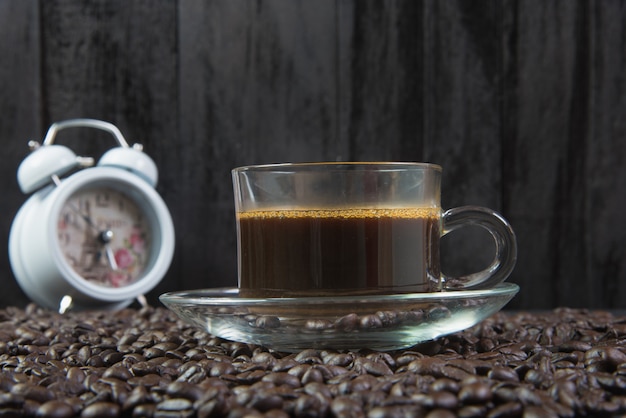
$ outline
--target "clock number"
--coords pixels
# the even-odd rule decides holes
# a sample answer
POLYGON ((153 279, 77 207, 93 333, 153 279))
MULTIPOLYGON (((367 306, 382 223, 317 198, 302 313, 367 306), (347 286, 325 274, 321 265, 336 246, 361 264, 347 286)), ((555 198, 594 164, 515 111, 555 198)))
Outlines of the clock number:
POLYGON ((97 193, 95 197, 96 199, 96 205, 99 207, 105 208, 109 206, 109 197, 108 193, 103 192, 101 193, 97 193))

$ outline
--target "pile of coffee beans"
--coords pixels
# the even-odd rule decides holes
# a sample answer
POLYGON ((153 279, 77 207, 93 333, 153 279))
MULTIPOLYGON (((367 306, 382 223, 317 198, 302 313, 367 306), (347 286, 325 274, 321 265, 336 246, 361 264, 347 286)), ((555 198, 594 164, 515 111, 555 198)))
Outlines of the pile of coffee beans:
POLYGON ((538 313, 499 313, 469 329, 410 349, 396 352, 308 350, 290 354, 271 351, 262 347, 219 339, 185 323, 165 308, 126 309, 115 312, 70 312, 62 315, 31 305, 22 310, 10 307, 0 310, 0 416, 87 417, 319 417, 542 417, 617 416, 626 413, 626 318, 606 312, 563 309, 538 313))

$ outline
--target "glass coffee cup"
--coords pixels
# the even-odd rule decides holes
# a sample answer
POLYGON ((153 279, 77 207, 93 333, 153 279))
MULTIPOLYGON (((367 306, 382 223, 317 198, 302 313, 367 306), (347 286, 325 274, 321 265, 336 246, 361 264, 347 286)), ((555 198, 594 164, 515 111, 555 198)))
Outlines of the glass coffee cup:
POLYGON ((333 296, 433 292, 460 289, 488 289, 505 280, 514 268, 516 257, 516 239, 512 228, 503 217, 491 209, 474 206, 459 207, 443 211, 441 207, 441 167, 436 164, 388 162, 318 163, 274 164, 239 167, 232 171, 238 236, 238 286, 241 297, 265 298, 284 297, 329 297, 333 296), (449 277, 440 270, 440 240, 442 236, 466 225, 477 225, 487 230, 495 241, 494 259, 486 269, 460 277, 449 277))

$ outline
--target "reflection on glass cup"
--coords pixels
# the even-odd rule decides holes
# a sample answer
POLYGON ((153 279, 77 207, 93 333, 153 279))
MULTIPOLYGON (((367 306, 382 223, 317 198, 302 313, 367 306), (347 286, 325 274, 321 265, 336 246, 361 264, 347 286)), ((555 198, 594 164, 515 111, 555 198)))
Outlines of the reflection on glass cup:
POLYGON ((444 290, 489 288, 506 279, 514 267, 516 256, 516 240, 512 229, 505 219, 490 209, 473 206, 459 207, 443 212, 440 203, 441 167, 433 164, 418 163, 365 162, 361 163, 313 163, 261 165, 236 168, 232 171, 234 185, 238 240, 238 271, 240 294, 246 297, 284 297, 433 292, 444 290), (439 256, 440 238, 453 230, 471 224, 485 228, 494 237, 496 253, 492 262, 485 270, 456 278, 448 277, 441 272, 439 256))

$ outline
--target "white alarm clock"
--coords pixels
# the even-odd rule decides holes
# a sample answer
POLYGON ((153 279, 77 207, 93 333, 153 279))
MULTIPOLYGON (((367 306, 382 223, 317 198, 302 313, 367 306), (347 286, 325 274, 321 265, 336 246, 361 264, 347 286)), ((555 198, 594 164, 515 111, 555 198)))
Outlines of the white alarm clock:
POLYGON ((166 273, 173 257, 175 240, 173 223, 166 205, 155 189, 158 176, 155 162, 143 152, 140 145, 129 146, 117 127, 107 122, 90 119, 72 119, 51 125, 41 145, 33 140, 28 143, 32 151, 18 168, 18 183, 24 194, 34 193, 19 210, 12 224, 9 240, 9 254, 11 266, 16 280, 28 297, 41 306, 64 312, 68 309, 119 309, 127 306, 136 298, 143 299, 143 295, 159 283, 166 273), (104 130, 112 134, 120 145, 105 152, 95 166, 92 158, 79 157, 67 147, 53 144, 56 133, 64 128, 84 127, 104 130))

